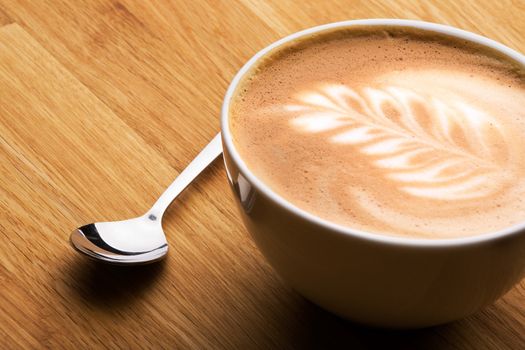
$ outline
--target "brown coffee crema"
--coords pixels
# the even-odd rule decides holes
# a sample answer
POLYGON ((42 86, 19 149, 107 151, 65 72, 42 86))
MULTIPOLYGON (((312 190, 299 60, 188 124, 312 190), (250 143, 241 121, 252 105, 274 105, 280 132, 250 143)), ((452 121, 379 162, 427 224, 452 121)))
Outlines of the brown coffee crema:
POLYGON ((272 52, 256 64, 239 85, 230 106, 230 125, 235 146, 250 170, 274 191, 292 204, 321 218, 355 229, 389 235, 429 238, 449 238, 493 232, 525 221, 525 74, 523 66, 491 49, 443 34, 401 27, 384 27, 370 26, 341 29, 316 34, 290 43, 272 52))

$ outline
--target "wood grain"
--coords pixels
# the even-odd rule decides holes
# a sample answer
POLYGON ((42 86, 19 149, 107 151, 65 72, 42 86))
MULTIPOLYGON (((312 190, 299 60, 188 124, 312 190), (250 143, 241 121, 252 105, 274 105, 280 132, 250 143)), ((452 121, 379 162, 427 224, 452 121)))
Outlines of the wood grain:
POLYGON ((2 11, 0 9, 0 27, 8 24, 12 23, 11 19, 2 11))
POLYGON ((391 332, 361 328, 334 317, 305 301, 281 282, 258 253, 236 215, 221 162, 217 162, 171 207, 164 226, 172 249, 164 263, 132 269, 113 268, 83 260, 69 247, 68 236, 73 227, 95 220, 114 220, 140 215, 219 129, 219 110, 226 87, 236 71, 255 52, 283 35, 317 24, 355 18, 396 17, 420 19, 449 24, 486 35, 525 52, 525 3, 521 1, 327 1, 161 1, 60 1, 0 0, 0 49, 0 348, 71 348, 78 347, 143 348, 268 348, 290 349, 315 347, 469 349, 516 349, 525 347, 525 280, 494 305, 466 319, 445 326, 412 332, 391 332))

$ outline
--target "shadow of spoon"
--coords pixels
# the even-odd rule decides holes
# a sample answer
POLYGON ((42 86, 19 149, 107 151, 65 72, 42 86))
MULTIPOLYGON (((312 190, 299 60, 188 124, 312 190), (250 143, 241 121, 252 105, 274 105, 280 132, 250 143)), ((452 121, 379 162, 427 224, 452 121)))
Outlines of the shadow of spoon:
POLYGON ((102 308, 109 311, 112 309, 130 305, 137 300, 143 297, 147 292, 163 274, 166 265, 164 261, 160 261, 156 264, 143 265, 130 267, 124 266, 109 265, 101 262, 94 262, 89 260, 77 259, 72 267, 68 271, 68 275, 65 276, 65 282, 70 285, 73 292, 72 296, 95 307, 102 308))

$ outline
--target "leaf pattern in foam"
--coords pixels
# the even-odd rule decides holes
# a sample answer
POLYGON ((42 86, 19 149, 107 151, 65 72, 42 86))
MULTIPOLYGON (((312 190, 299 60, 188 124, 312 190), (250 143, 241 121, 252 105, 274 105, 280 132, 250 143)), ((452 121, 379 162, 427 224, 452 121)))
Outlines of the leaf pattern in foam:
POLYGON ((358 92, 343 85, 324 85, 313 91, 306 91, 298 94, 295 104, 288 105, 284 108, 295 115, 291 120, 292 125, 306 132, 329 132, 331 142, 356 146, 362 154, 370 158, 370 163, 379 169, 384 169, 386 177, 395 182, 400 190, 418 197, 443 200, 455 200, 481 198, 497 190, 499 182, 490 180, 495 176, 502 176, 508 154, 502 128, 495 119, 488 114, 461 100, 443 101, 438 98, 424 95, 406 88, 391 86, 380 88, 365 88, 358 92))

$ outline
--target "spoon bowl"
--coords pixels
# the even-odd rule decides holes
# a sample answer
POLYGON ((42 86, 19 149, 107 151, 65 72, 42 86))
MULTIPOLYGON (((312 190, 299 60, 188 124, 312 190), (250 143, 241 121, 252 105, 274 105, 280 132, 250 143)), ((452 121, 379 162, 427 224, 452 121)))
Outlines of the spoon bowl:
POLYGON ((153 262, 161 259, 167 254, 168 246, 160 221, 151 219, 145 216, 135 218, 121 221, 92 223, 76 229, 71 233, 70 241, 77 250, 92 258, 115 264, 143 264, 153 262))

